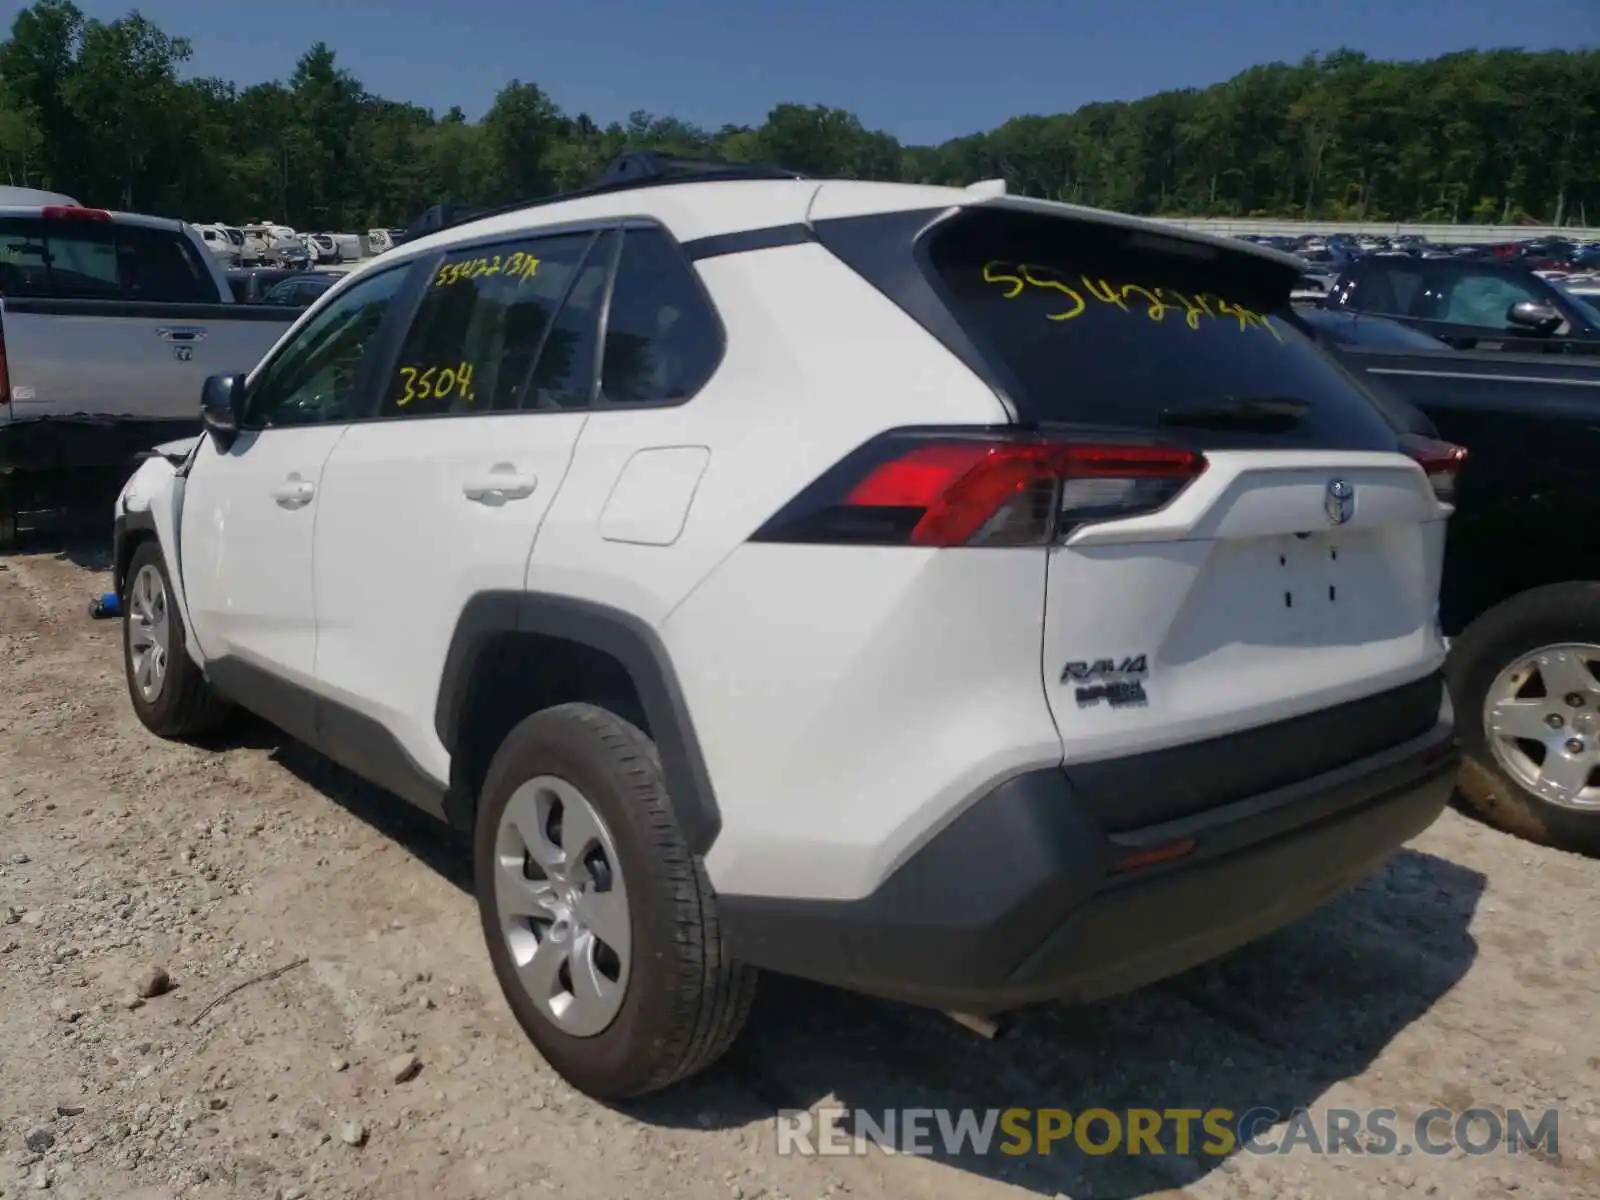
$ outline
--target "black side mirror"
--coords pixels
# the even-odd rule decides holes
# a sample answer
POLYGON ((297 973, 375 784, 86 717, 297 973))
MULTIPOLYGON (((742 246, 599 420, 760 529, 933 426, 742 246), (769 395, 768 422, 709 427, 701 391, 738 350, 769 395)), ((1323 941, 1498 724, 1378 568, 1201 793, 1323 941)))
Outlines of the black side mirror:
POLYGON ((202 424, 221 450, 229 449, 238 436, 243 410, 245 376, 240 374, 218 374, 206 378, 202 393, 202 424))
POLYGON ((1507 326, 1521 329, 1525 329, 1541 334, 1549 334, 1561 325, 1563 318, 1559 310, 1552 305, 1530 300, 1515 302, 1508 310, 1506 316, 1507 326))

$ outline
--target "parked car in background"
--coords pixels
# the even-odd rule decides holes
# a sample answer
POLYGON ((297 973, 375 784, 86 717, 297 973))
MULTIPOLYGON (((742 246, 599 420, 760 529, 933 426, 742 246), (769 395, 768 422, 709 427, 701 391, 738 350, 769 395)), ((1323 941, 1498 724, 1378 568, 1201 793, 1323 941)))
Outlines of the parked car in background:
POLYGON ((295 272, 271 286, 260 299, 260 303, 305 307, 343 278, 341 273, 317 270, 304 270, 295 272))
POLYGON ((360 260, 363 256, 362 235, 353 233, 335 233, 331 235, 335 244, 337 255, 336 262, 355 262, 360 260))
POLYGON ((333 235, 326 233, 313 233, 301 235, 316 264, 336 263, 341 260, 339 246, 333 235))
POLYGON ((197 429, 199 382, 220 363, 256 360, 275 340, 295 314, 282 308, 248 309, 233 302, 223 269, 193 226, 169 219, 55 204, 0 207, 0 490, 0 546, 16 535, 18 515, 88 502, 121 484, 135 453, 197 429))
POLYGON ((230 237, 224 228, 214 225, 197 225, 195 227, 207 249, 225 268, 237 266, 240 260, 240 248, 230 237))
POLYGON ((239 265, 246 267, 253 265, 257 261, 251 258, 251 247, 248 240, 242 230, 235 226, 221 226, 227 233, 230 239, 240 250, 240 256, 239 265))
POLYGON ((236 249, 238 253, 237 259, 228 266, 241 267, 249 267, 257 263, 257 248, 245 234, 241 228, 220 222, 213 222, 212 227, 223 232, 229 241, 236 249))
POLYGON ((1469 454, 1457 478, 1440 597, 1441 628, 1453 638, 1449 671, 1458 727, 1466 754, 1460 781, 1462 798, 1490 822, 1530 839, 1585 853, 1600 854, 1600 429, 1600 359, 1588 355, 1454 349, 1412 327, 1349 311, 1306 309, 1297 314, 1325 346, 1366 381, 1395 426, 1407 435, 1463 446, 1469 454))
MULTIPOLYGON (((1439 340, 1403 324, 1381 317, 1325 309, 1313 302, 1297 305, 1293 313, 1301 325, 1319 344, 1339 357, 1344 349, 1361 346, 1380 351, 1439 350, 1445 345, 1439 340)), ((1436 426, 1418 409, 1379 378, 1361 369, 1361 363, 1357 367, 1385 416, 1399 433, 1432 439, 1439 436, 1436 426)))
POLYGON ((276 264, 275 246, 268 226, 259 224, 240 227, 247 244, 244 256, 245 263, 264 266, 276 264))
POLYGON ((257 267, 227 271, 227 280, 231 293, 237 302, 243 304, 259 304, 269 290, 283 280, 300 272, 277 267, 257 267))
POLYGON ((1370 256, 1346 265, 1325 301, 1329 308, 1393 317, 1462 349, 1513 349, 1527 353, 1542 348, 1600 353, 1600 311, 1513 260, 1490 258, 1413 259, 1370 256))
POLYGON ((244 236, 251 242, 254 252, 254 261, 266 266, 310 266, 311 254, 301 236, 291 228, 276 223, 262 222, 243 227, 244 236))
POLYGON ((282 266, 292 269, 307 269, 313 264, 313 256, 305 241, 297 235, 281 236, 277 237, 277 262, 282 266))

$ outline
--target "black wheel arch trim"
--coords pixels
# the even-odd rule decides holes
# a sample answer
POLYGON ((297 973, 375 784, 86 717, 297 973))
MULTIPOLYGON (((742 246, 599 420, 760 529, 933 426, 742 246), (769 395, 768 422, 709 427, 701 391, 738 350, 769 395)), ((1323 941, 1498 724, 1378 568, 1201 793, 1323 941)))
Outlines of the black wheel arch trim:
POLYGON ((127 512, 118 511, 113 520, 113 590, 120 598, 124 593, 127 569, 132 557, 130 544, 146 535, 158 538, 158 531, 153 514, 146 509, 127 512))
POLYGON ((555 637, 610 655, 623 666, 636 688, 660 756, 662 769, 685 840, 693 852, 703 856, 712 846, 721 829, 720 812, 690 714, 668 652, 654 628, 634 615, 596 602, 534 592, 493 591, 475 594, 462 609, 443 667, 434 722, 442 743, 454 757, 461 718, 482 652, 497 637, 508 634, 555 637))

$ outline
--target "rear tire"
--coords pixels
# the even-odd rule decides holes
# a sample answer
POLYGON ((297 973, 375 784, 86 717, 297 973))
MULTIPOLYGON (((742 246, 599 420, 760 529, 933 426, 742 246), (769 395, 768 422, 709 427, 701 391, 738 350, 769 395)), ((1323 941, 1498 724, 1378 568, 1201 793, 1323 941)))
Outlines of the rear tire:
POLYGON ((1588 855, 1600 855, 1600 790, 1592 786, 1586 795, 1556 788, 1554 767, 1564 766, 1563 757, 1579 765, 1600 746, 1600 678, 1584 663, 1586 646, 1600 662, 1600 583, 1565 583, 1530 589, 1486 611, 1453 642, 1447 670, 1464 756, 1459 782, 1460 799, 1487 823, 1530 841, 1588 855), (1491 705, 1543 701, 1524 740, 1507 735, 1511 725, 1503 719, 1501 733, 1492 729, 1491 705), (1581 753, 1568 755, 1569 747, 1581 747, 1581 753))
POLYGON ((213 691, 198 665, 188 654, 182 619, 174 604, 172 584, 158 543, 151 538, 138 546, 132 556, 121 601, 124 662, 129 695, 136 715, 151 732, 168 739, 186 738, 214 731, 226 722, 232 707, 213 691))
POLYGON ((756 972, 730 959, 720 932, 712 889, 699 862, 686 845, 665 786, 655 745, 640 729, 613 713, 589 704, 565 704, 532 714, 511 731, 491 762, 478 805, 474 841, 476 895, 492 965, 516 1019, 552 1067, 574 1087, 596 1099, 615 1102, 659 1090, 708 1067, 732 1044, 745 1023, 753 1000, 756 972), (549 966, 565 954, 564 967, 549 966))

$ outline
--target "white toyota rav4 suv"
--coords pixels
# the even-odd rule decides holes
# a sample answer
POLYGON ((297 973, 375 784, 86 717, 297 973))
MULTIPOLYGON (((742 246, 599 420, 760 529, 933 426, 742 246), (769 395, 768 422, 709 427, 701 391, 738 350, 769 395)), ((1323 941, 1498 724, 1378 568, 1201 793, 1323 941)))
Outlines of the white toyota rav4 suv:
POLYGON ((1295 919, 1359 879, 1439 813, 1450 790, 1455 748, 1435 616, 1452 448, 1400 444, 1358 384, 1297 329, 1288 299, 1301 265, 1277 252, 1099 211, 970 189, 811 180, 752 168, 666 169, 480 219, 407 244, 342 280, 300 317, 253 372, 207 381, 200 438, 141 467, 116 505, 116 563, 132 706, 158 735, 194 735, 239 705, 472 836, 482 929, 511 1009, 550 1064, 582 1091, 616 1099, 663 1087, 716 1060, 740 1030, 761 968, 968 1015, 1115 994, 1191 966, 1295 919))

